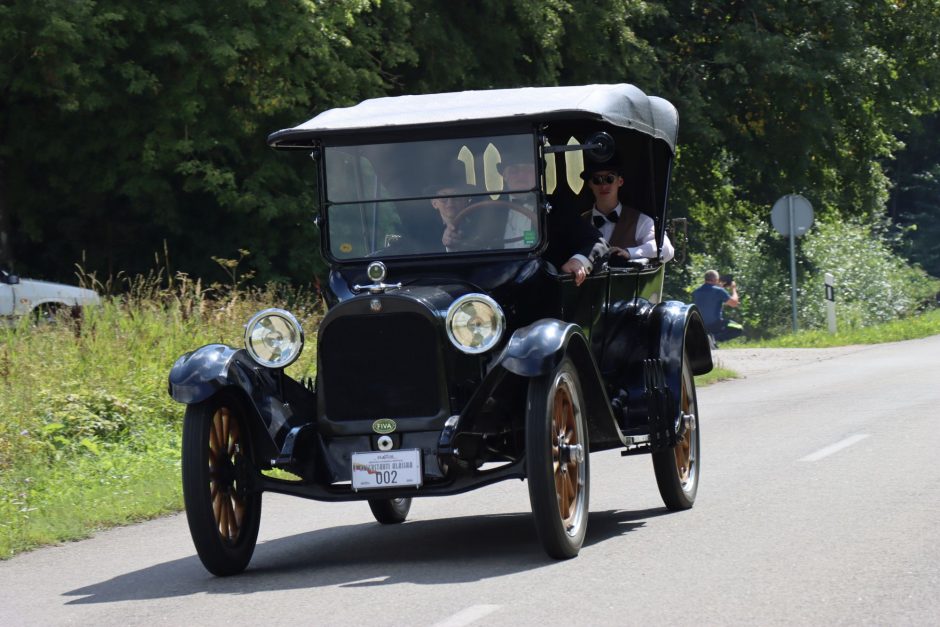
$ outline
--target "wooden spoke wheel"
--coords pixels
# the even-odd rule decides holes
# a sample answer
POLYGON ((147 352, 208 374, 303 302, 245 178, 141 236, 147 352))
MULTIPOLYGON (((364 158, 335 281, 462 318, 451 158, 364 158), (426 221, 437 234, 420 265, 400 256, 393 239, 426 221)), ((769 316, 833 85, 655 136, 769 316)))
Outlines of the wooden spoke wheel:
POLYGON ((676 419, 676 432, 680 435, 675 446, 654 452, 652 456, 657 483, 662 499, 669 510, 684 510, 692 507, 696 497, 699 479, 700 447, 700 433, 696 394, 694 380, 689 363, 688 356, 684 354, 682 363, 680 401, 679 415, 676 419))
POLYGON ((238 573, 244 570, 251 558, 257 539, 261 507, 261 494, 251 490, 248 484, 252 471, 245 404, 232 394, 220 393, 205 401, 188 407, 184 418, 182 463, 184 500, 191 535, 200 558, 209 572, 222 576, 238 573))
POLYGON ((534 379, 529 384, 526 423, 526 464, 530 499, 537 531, 544 548, 550 556, 559 559, 567 559, 577 555, 585 537, 588 518, 589 481, 588 441, 580 383, 574 365, 566 358, 551 375, 534 379))

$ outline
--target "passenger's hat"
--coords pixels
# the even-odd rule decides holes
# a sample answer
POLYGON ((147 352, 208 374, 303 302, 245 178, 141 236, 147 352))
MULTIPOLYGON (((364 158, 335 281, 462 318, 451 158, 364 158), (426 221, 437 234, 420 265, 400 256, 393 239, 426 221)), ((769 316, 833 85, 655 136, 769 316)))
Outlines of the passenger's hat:
POLYGON ((579 176, 584 180, 589 180, 593 174, 603 171, 610 171, 622 176, 623 171, 619 157, 616 152, 612 158, 606 161, 597 162, 586 158, 583 172, 579 176))

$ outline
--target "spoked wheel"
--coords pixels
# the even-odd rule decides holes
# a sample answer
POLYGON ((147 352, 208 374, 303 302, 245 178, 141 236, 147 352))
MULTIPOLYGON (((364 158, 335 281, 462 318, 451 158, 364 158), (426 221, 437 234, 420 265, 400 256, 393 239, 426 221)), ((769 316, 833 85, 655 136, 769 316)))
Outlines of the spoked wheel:
POLYGON ((192 538, 198 554, 206 569, 219 577, 239 573, 247 567, 256 544, 261 512, 261 492, 251 492, 247 484, 250 467, 250 441, 244 404, 232 394, 220 393, 203 402, 188 406, 184 420, 182 450, 183 492, 187 518, 192 538))
POLYGON ((404 522, 410 509, 412 500, 411 498, 398 498, 394 499, 369 499, 368 502, 371 510, 375 518, 379 523, 386 524, 395 524, 404 522))
POLYGON ((526 467, 530 500, 538 535, 547 553, 555 559, 568 559, 577 555, 584 541, 588 521, 589 475, 588 439, 584 415, 581 389, 577 373, 569 358, 565 358, 551 375, 532 379, 528 391, 526 425, 526 467))
POLYGON ((674 447, 652 453, 654 469, 658 487, 664 503, 669 510, 682 510, 691 508, 695 502, 699 479, 700 441, 696 394, 694 380, 689 364, 688 356, 684 353, 682 362, 681 383, 680 414, 676 419, 677 430, 683 432, 681 437, 674 447))

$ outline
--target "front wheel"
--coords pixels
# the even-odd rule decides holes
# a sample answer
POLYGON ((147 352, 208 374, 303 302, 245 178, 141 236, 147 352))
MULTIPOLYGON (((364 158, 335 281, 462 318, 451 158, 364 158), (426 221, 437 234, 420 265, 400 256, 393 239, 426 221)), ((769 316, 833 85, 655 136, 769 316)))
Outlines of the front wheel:
POLYGON ((588 437, 583 409, 582 393, 577 372, 569 358, 565 358, 552 374, 532 379, 528 388, 526 426, 526 467, 530 500, 537 532, 545 550, 552 558, 565 559, 576 557, 583 543, 588 523, 589 474, 588 437))
POLYGON ((410 509, 412 500, 411 498, 397 498, 393 499, 369 499, 368 504, 377 522, 384 524, 395 524, 404 522, 410 509))
POLYGON ((676 419, 677 432, 683 432, 676 445, 653 453, 652 457, 657 484, 664 503, 669 510, 684 510, 692 507, 696 497, 699 479, 699 455, 700 447, 699 420, 694 380, 689 363, 688 355, 684 352, 682 363, 680 409, 679 415, 676 419))
POLYGON ((250 442, 245 405, 235 394, 222 392, 203 402, 188 406, 184 417, 182 451, 183 495, 190 532, 197 552, 206 569, 215 575, 224 576, 239 573, 247 567, 256 545, 261 513, 261 493, 251 491, 248 485, 251 469, 250 442))

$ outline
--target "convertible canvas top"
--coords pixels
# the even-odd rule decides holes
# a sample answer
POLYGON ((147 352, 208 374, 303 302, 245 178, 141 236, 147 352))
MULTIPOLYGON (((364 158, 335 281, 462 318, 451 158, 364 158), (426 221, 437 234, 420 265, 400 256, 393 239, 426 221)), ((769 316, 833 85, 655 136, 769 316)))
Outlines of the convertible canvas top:
POLYGON ((400 96, 369 99, 351 107, 330 109, 295 127, 274 132, 268 138, 269 145, 275 148, 308 147, 311 139, 354 133, 366 130, 391 130, 486 121, 534 121, 570 118, 594 119, 607 122, 618 127, 634 129, 667 143, 674 153, 678 127, 677 110, 665 99, 647 95, 637 87, 627 84, 553 87, 533 87, 400 96))

